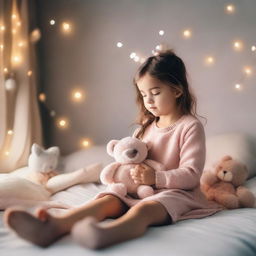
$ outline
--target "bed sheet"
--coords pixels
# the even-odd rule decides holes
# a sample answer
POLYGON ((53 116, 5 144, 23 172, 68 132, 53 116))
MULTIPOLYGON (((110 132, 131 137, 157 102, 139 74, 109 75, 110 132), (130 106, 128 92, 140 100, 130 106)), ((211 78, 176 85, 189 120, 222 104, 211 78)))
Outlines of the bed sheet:
MULTIPOLYGON (((78 256, 82 255, 95 256, 101 255, 108 256, 144 255, 151 256, 159 255, 182 256, 217 256, 221 255, 230 256, 256 256, 256 208, 251 209, 246 209, 226 210, 202 219, 193 219, 181 221, 173 225, 158 227, 151 227, 143 237, 116 245, 106 249, 98 251, 89 250, 81 247, 74 243, 69 235, 56 242, 55 244, 45 249, 37 247, 19 238, 13 233, 8 231, 4 226, 2 220, 3 211, 0 214, 1 219, 0 226, 0 256, 7 256, 15 255, 23 256, 46 255, 59 256, 72 254, 78 256)), ((56 200, 77 206, 84 204, 98 193, 104 189, 104 185, 86 184, 72 187, 53 196, 52 199, 56 200)), ((247 181, 247 186, 256 196, 256 178, 247 181)), ((52 214, 60 214, 64 211, 53 209, 52 214)))

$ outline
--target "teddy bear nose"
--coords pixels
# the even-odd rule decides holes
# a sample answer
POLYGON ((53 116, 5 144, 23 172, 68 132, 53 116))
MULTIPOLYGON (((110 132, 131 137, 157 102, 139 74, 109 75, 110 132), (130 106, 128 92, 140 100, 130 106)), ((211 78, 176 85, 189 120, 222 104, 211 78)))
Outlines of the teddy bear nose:
POLYGON ((228 172, 225 170, 222 172, 225 174, 228 172))
POLYGON ((134 158, 138 152, 138 150, 134 149, 130 149, 132 150, 128 150, 126 153, 129 158, 134 158))

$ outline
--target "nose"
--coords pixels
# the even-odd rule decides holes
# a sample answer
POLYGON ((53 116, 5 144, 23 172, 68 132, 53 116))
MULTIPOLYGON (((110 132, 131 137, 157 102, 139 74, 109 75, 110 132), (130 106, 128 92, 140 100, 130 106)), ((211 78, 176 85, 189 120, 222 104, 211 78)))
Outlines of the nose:
POLYGON ((225 174, 228 172, 225 170, 222 172, 225 174))
POLYGON ((139 150, 133 149, 129 150, 126 152, 126 154, 130 159, 131 159, 135 157, 137 155, 138 151, 139 150))
POLYGON ((150 104, 154 102, 153 98, 150 96, 148 96, 146 102, 146 103, 150 104))

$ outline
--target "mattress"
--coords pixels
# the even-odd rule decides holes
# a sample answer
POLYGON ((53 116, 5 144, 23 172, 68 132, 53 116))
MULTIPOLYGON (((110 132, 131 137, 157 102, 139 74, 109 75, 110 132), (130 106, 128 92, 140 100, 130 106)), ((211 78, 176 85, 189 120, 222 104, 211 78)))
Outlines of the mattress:
MULTIPOLYGON (((11 232, 3 225, 2 218, 3 212, 0 212, 0 256, 6 256, 17 255, 21 256, 48 255, 55 256, 62 255, 91 256, 104 255, 115 256, 142 255, 153 256, 157 255, 184 256, 216 256, 220 255, 231 256, 256 256, 256 208, 245 209, 228 210, 224 210, 206 218, 185 220, 169 226, 151 227, 143 237, 122 243, 99 251, 95 251, 83 248, 73 242, 69 234, 46 249, 41 248, 31 244, 21 239, 11 232)), ((53 199, 77 207, 84 204, 105 188, 104 185, 90 184, 77 185, 56 194, 51 198, 53 199)), ((256 178, 251 178, 246 185, 256 196, 256 178)), ((62 214, 65 210, 52 209, 52 214, 62 214)))

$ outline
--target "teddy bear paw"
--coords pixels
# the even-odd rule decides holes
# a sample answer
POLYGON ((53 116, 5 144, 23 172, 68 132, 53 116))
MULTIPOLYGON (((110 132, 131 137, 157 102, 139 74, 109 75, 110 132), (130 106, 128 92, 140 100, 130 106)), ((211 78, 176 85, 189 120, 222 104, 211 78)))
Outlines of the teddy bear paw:
POLYGON ((141 197, 142 199, 152 195, 154 194, 154 191, 152 187, 145 185, 140 185, 137 189, 137 193, 140 199, 141 197))
POLYGON ((108 185, 107 190, 107 191, 114 192, 120 195, 121 196, 125 196, 127 193, 127 189, 125 185, 121 183, 115 183, 117 184, 112 184, 108 185))

